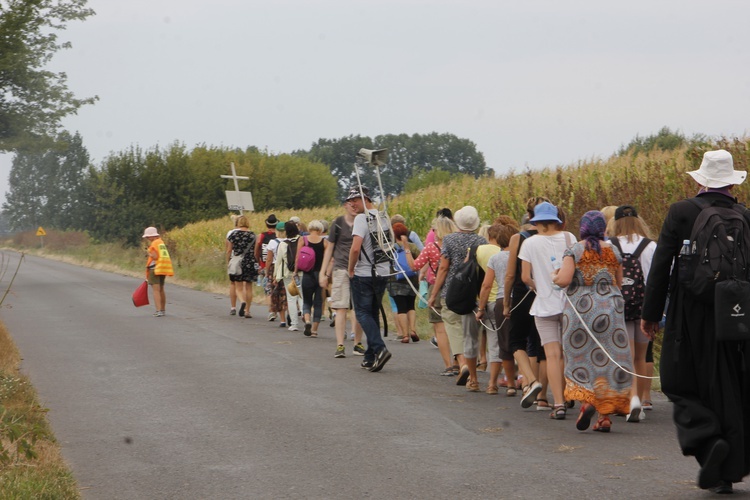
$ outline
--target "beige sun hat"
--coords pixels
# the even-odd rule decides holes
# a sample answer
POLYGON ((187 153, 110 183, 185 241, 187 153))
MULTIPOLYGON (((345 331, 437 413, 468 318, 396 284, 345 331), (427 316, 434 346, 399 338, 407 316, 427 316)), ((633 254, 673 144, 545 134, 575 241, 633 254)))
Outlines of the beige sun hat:
POLYGON ((472 206, 465 206, 454 213, 454 221, 459 229, 465 231, 475 231, 479 226, 480 222, 478 213, 476 208, 472 206))
POLYGON ((158 237, 160 235, 155 227, 147 227, 144 232, 142 238, 154 237, 158 237))
POLYGON ((715 151, 709 151, 704 154, 702 162, 698 170, 687 172, 697 182, 702 186, 709 188, 719 188, 730 185, 738 185, 743 183, 747 175, 745 171, 734 170, 733 165, 733 159, 730 153, 723 149, 715 151))

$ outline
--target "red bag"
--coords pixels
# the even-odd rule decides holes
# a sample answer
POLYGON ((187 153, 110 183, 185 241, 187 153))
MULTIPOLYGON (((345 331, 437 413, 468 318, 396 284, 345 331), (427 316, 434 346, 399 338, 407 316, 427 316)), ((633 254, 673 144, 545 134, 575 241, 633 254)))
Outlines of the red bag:
POLYGON ((149 304, 148 291, 148 282, 144 281, 134 292, 132 296, 133 303, 135 307, 139 307, 144 306, 149 304))

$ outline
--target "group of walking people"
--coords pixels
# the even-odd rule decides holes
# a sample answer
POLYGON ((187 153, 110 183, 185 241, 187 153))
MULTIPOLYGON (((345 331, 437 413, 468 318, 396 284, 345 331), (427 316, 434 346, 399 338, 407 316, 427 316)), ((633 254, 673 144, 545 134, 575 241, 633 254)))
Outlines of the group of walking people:
MULTIPOLYGON (((701 187, 696 197, 672 204, 656 241, 633 205, 612 206, 582 214, 578 238, 566 229, 566 213, 544 196, 530 198, 520 223, 510 216, 500 216, 482 227, 477 210, 468 204, 454 213, 448 209, 438 211, 423 242, 402 216, 390 219, 376 209, 366 187, 352 188, 343 201, 344 213, 329 224, 315 219, 305 226, 300 220, 279 221, 273 214, 266 219, 267 230, 256 237, 243 215, 226 237, 226 261, 241 260, 241 270, 230 277, 230 313, 251 318, 252 284, 259 276, 268 299, 269 319, 292 331, 300 331, 300 318, 305 336, 316 337, 326 305, 336 334, 335 358, 346 357, 347 318, 352 309, 353 354, 363 356, 361 366, 375 373, 393 357, 382 339, 381 318, 384 294, 388 294, 400 343, 417 343, 415 303, 424 301, 444 368, 439 374, 452 377, 469 392, 479 392, 478 371, 490 369, 485 393, 495 395, 503 385, 507 396, 520 395, 520 407, 547 411, 552 420, 565 420, 576 400, 580 405, 575 428, 609 433, 614 415, 624 415, 626 422, 640 422, 651 407, 650 391, 653 368, 653 340, 665 324, 660 363, 661 388, 672 404, 679 443, 684 454, 694 456, 699 463, 698 487, 725 494, 750 471, 750 354, 747 340, 717 340, 714 303, 694 297, 680 269, 680 254, 695 235, 694 225, 704 206, 732 208, 750 223, 750 212, 737 203, 730 189, 745 180, 745 172, 734 169, 731 155, 722 150, 706 152, 699 170, 688 172, 701 187), (484 272, 474 311, 458 313, 447 306, 446 297, 454 281, 464 280, 466 265, 472 258, 484 272), (298 296, 303 302, 298 315, 298 296)), ((158 260, 167 251, 154 228, 147 228, 143 236, 153 241, 146 270, 156 293, 163 293, 163 276, 172 266, 158 260)), ((157 294, 157 315, 163 315, 165 298, 157 294)))

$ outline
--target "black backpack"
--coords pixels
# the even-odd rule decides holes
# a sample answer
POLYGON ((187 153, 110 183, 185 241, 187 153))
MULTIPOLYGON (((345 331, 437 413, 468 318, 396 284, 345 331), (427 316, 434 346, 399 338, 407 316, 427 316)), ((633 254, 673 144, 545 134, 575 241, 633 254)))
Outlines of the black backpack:
MULTIPOLYGON (((750 226, 746 217, 748 210, 743 206, 735 203, 730 207, 716 205, 700 197, 688 200, 702 209, 691 230, 689 263, 680 265, 680 269, 687 269, 686 276, 679 276, 679 280, 690 293, 701 301, 713 304, 715 300, 715 292, 716 284, 731 278, 746 282, 750 273, 750 226)), ((680 259, 685 258, 681 254, 680 259)))
POLYGON ((292 272, 293 272, 295 268, 296 260, 297 248, 300 237, 299 236, 292 239, 287 239, 286 261, 287 269, 292 272))
POLYGON ((651 241, 649 238, 643 238, 633 253, 623 253, 618 237, 614 237, 609 241, 621 252, 623 260, 622 262, 623 270, 622 293, 625 303, 624 313, 626 322, 641 319, 641 313, 645 290, 645 280, 643 270, 639 259, 643 251, 651 241))
POLYGON ((468 255, 464 262, 459 265, 446 291, 445 302, 447 308, 457 314, 465 315, 471 313, 475 309, 478 295, 484 278, 485 272, 478 263, 476 259, 477 245, 468 248, 468 255))

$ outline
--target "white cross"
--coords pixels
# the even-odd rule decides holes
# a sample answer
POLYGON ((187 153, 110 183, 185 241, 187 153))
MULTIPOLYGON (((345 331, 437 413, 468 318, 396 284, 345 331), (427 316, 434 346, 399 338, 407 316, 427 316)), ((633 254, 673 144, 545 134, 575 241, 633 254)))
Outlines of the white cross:
MULTIPOLYGON (((247 180, 250 178, 246 176, 237 176, 235 166, 233 162, 231 162, 231 167, 232 175, 220 175, 221 178, 229 179, 233 179, 234 183, 235 192, 240 193, 238 184, 238 180, 247 180)), ((242 214, 243 210, 240 210, 240 214, 242 214)))

